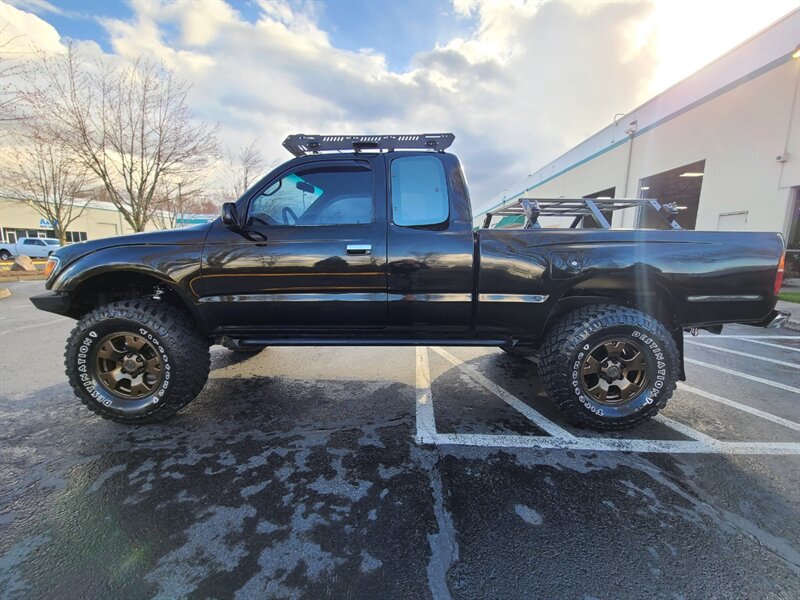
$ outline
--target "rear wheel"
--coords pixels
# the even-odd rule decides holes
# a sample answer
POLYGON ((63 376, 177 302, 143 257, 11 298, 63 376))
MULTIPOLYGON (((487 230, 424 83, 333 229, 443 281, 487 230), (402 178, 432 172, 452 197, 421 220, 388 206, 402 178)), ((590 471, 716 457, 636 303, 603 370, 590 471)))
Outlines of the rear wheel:
POLYGON ((94 310, 81 319, 71 333, 65 353, 66 372, 73 389, 83 404, 102 417, 122 423, 146 423, 166 420, 197 396, 207 380, 209 369, 208 343, 195 329, 191 318, 177 307, 154 300, 126 300, 112 303, 94 310))
POLYGON ((2 249, 4 250, 0 250, 0 260, 10 260, 12 256, 10 252, 8 250, 2 249))
POLYGON ((680 359, 675 341, 665 326, 652 317, 634 309, 610 305, 586 306, 564 316, 550 329, 543 344, 540 361, 540 375, 545 390, 569 419, 577 425, 606 430, 628 428, 651 418, 664 406, 674 391, 678 378, 680 359))

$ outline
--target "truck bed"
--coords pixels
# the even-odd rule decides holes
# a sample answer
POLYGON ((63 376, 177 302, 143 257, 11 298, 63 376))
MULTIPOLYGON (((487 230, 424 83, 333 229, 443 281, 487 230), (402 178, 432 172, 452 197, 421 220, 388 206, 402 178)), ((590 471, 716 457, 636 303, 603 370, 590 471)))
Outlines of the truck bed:
POLYGON ((528 229, 481 229, 476 234, 476 251, 479 256, 478 297, 488 301, 479 303, 477 323, 485 334, 512 318, 519 321, 520 333, 539 334, 555 303, 570 298, 590 296, 627 297, 646 310, 659 303, 669 306, 679 326, 690 327, 729 323, 757 323, 768 317, 776 303, 774 288, 776 268, 783 250, 782 237, 774 233, 717 232, 681 230, 528 229), (541 296, 541 301, 515 301, 514 295, 541 296))

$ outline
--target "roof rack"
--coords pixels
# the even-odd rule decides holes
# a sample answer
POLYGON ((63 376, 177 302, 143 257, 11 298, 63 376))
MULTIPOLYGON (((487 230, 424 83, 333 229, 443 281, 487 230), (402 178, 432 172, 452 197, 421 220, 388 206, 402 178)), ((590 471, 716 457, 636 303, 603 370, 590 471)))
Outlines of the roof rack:
POLYGON ((455 136, 451 133, 435 133, 431 134, 383 135, 317 135, 295 134, 287 136, 283 143, 284 147, 297 157, 324 152, 344 151, 357 152, 364 150, 393 151, 398 149, 409 150, 434 150, 442 152, 453 143, 455 136))
POLYGON ((617 199, 594 198, 520 198, 515 203, 491 212, 486 212, 483 228, 490 228, 492 217, 499 216, 524 216, 523 229, 541 228, 539 217, 574 217, 569 228, 577 228, 587 216, 591 216, 600 228, 610 229, 611 225, 605 213, 637 207, 648 207, 661 217, 671 229, 682 229, 676 221, 678 209, 674 203, 662 205, 656 199, 633 199, 625 198, 617 199))

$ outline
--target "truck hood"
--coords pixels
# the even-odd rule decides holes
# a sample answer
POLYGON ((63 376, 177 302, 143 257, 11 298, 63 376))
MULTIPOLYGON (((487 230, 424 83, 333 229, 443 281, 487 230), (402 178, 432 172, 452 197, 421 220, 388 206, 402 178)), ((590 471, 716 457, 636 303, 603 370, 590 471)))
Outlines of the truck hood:
POLYGON ((59 259, 61 268, 81 257, 96 251, 114 247, 127 246, 170 245, 198 245, 203 244, 212 223, 204 223, 183 228, 177 229, 140 233, 88 241, 69 245, 60 248, 52 255, 59 259))

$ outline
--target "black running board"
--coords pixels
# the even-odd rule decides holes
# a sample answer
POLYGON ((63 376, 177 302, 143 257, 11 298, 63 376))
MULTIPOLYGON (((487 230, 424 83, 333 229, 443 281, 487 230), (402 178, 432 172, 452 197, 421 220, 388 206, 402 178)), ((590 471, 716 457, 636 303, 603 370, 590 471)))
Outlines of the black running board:
POLYGON ((267 337, 261 338, 247 337, 249 338, 234 338, 237 344, 244 346, 471 346, 494 347, 508 345, 508 340, 502 339, 421 339, 395 338, 377 338, 373 339, 357 338, 304 337, 284 338, 271 338, 267 337))

